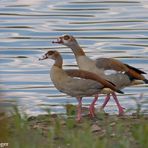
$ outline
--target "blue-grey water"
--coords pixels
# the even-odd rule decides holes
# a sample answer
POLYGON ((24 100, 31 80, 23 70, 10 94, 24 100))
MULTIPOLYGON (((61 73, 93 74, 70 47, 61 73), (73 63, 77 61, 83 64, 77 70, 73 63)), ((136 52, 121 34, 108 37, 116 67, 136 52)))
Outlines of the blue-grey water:
MULTIPOLYGON (((60 51, 64 59, 64 68, 77 68, 75 59, 71 50, 62 45, 52 44, 52 41, 62 34, 71 34, 75 36, 80 44, 84 49, 88 56, 94 59, 100 57, 110 57, 114 58, 148 72, 148 0, 81 0, 65 0, 63 1, 55 0, 2 0, 0 2, 0 78, 1 82, 0 86, 1 90, 1 101, 3 100, 3 106, 8 106, 9 103, 17 102, 20 110, 21 110, 30 115, 35 115, 45 113, 44 109, 49 109, 53 112, 60 113, 65 113, 64 105, 68 103, 77 104, 76 99, 61 93, 54 87, 50 79, 49 72, 53 62, 49 61, 38 61, 38 58, 44 54, 49 48, 60 51)), ((135 99, 138 101, 142 102, 142 109, 148 113, 148 85, 138 85, 140 86, 129 87, 124 89, 125 95, 118 95, 121 105, 127 109, 136 108, 137 106, 135 99)), ((105 110, 110 113, 117 113, 117 109, 112 98, 105 110)), ((93 97, 83 98, 84 105, 88 106, 92 100, 93 97)), ((97 103, 96 108, 99 108, 103 102, 105 96, 101 95, 97 103)), ((144 76, 148 78, 148 74, 144 76)))

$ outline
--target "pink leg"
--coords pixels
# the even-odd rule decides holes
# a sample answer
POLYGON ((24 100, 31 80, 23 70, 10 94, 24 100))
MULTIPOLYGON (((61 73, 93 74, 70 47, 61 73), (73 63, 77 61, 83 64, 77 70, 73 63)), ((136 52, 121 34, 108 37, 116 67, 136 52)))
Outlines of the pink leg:
POLYGON ((124 109, 120 104, 115 93, 113 91, 112 95, 118 107, 119 113, 119 115, 123 115, 124 114, 124 110, 122 109, 124 109))
POLYGON ((99 95, 97 95, 99 94, 95 95, 95 97, 93 101, 89 107, 89 112, 91 117, 94 117, 95 115, 95 107, 94 107, 96 102, 98 99, 99 95))
POLYGON ((103 104, 100 109, 103 110, 104 108, 107 104, 110 99, 110 94, 107 94, 107 95, 103 104))
POLYGON ((79 121, 81 120, 82 106, 82 97, 78 98, 77 97, 78 102, 77 111, 77 116, 76 120, 79 121))

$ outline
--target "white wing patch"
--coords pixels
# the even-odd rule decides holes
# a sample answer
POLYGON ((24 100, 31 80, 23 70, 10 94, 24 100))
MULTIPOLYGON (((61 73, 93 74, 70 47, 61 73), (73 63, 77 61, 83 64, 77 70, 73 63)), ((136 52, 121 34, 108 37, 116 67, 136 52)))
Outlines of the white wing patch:
POLYGON ((105 75, 108 75, 120 73, 125 74, 125 71, 121 71, 111 70, 106 70, 104 71, 105 75))
POLYGON ((106 70, 104 71, 105 75, 117 74, 118 72, 115 70, 106 70))

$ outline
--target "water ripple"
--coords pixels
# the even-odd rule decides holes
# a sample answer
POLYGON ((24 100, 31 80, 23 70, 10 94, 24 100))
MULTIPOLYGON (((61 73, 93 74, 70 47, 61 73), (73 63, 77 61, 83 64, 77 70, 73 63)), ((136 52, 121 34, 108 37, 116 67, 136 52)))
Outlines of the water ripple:
MULTIPOLYGON (((44 109, 46 108, 51 109, 52 112, 65 113, 64 105, 68 103, 77 104, 76 99, 61 93, 54 88, 49 76, 49 70, 53 63, 52 61, 39 62, 38 58, 50 49, 57 50, 61 52, 64 59, 64 68, 78 68, 72 51, 63 45, 53 45, 52 41, 62 34, 70 34, 74 35, 88 56, 94 59, 101 57, 112 57, 139 68, 148 72, 148 35, 148 25, 148 5, 147 1, 141 0, 126 0, 122 1, 112 0, 91 1, 85 0, 70 0, 60 1, 56 0, 52 1, 48 0, 8 0, 10 1, 2 0, 0 3, 0 66, 1 92, 3 95, 3 100, 5 100, 7 106, 7 100, 18 102, 20 108, 29 114, 38 114, 45 113, 44 109)), ((133 98, 138 98, 141 92, 144 94, 144 100, 148 100, 147 85, 141 85, 137 87, 124 88, 125 95, 118 95, 122 105, 127 108, 134 108, 136 104, 133 98)), ((113 113, 117 113, 113 99, 105 110, 113 113)), ((89 97, 83 99, 84 105, 88 106, 93 99, 89 97)), ((101 94, 97 107, 101 106, 102 103, 105 96, 101 94)), ((147 103, 145 103, 143 109, 147 109, 147 103)))

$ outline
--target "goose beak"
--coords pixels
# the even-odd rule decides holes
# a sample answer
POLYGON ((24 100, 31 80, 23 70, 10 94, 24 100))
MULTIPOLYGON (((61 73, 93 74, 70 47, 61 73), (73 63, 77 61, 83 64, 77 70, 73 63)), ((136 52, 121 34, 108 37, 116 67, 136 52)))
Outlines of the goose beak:
POLYGON ((60 37, 56 40, 58 41, 52 41, 52 43, 56 43, 61 44, 63 43, 62 39, 60 37))
POLYGON ((38 59, 40 60, 44 60, 48 58, 46 55, 44 55, 40 58, 38 59))

